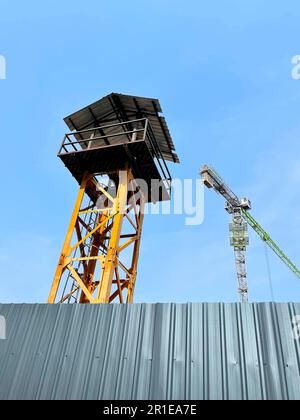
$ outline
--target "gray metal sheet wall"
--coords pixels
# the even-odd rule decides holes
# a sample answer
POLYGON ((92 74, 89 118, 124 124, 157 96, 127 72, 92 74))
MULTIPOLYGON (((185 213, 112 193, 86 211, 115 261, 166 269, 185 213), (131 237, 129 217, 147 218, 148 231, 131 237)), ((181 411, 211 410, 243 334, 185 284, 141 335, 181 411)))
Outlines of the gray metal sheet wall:
POLYGON ((0 305, 0 314, 7 318, 7 340, 0 340, 0 399, 300 399, 300 341, 292 338, 292 320, 294 315, 300 315, 300 304, 203 304, 135 304, 130 306, 122 305, 0 305))

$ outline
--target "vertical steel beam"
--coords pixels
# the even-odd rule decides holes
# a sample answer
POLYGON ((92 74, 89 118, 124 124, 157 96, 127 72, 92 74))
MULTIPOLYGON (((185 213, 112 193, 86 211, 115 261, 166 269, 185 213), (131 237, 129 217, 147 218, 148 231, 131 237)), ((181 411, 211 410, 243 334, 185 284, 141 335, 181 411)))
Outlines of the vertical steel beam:
POLYGON ((48 300, 49 305, 50 304, 54 303, 58 292, 61 277, 66 267, 66 259, 70 252, 71 246, 70 246, 72 238, 78 217, 80 209, 84 196, 86 188, 90 175, 86 174, 85 175, 82 182, 80 188, 75 204, 74 208, 69 225, 67 233, 63 247, 60 256, 58 264, 51 289, 48 300))
POLYGON ((143 223, 144 218, 145 200, 144 196, 142 195, 140 199, 141 200, 140 205, 139 213, 137 217, 137 238, 134 244, 134 247, 132 260, 131 273, 132 277, 128 287, 127 303, 133 303, 133 298, 137 275, 137 268, 140 248, 143 223))
POLYGON ((101 278, 97 299, 97 303, 109 303, 109 301, 112 283, 115 270, 118 264, 117 260, 118 256, 118 251, 123 220, 125 214, 128 194, 128 186, 129 178, 128 180, 129 171, 119 171, 119 182, 117 194, 114 207, 115 214, 113 221, 113 226, 111 232, 111 237, 109 243, 106 257, 104 267, 101 278))

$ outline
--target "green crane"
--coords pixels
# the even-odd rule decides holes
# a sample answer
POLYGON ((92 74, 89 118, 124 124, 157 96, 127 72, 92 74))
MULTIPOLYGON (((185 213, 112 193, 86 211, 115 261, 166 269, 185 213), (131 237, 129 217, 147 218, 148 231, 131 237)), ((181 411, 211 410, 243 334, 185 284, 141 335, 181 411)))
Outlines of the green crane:
POLYGON ((242 209, 242 213, 244 218, 247 222, 255 231, 260 237, 273 251, 292 271, 299 279, 300 277, 300 270, 293 263, 284 253, 272 239, 269 235, 259 224, 253 217, 249 212, 242 209))
POLYGON ((238 290, 241 302, 248 302, 248 287, 246 263, 246 249, 249 244, 248 227, 249 224, 259 236, 272 250, 292 271, 300 279, 300 271, 285 254, 272 239, 269 234, 265 231, 249 212, 251 209, 251 201, 247 198, 240 199, 232 191, 217 172, 212 168, 205 164, 201 169, 201 175, 204 183, 208 188, 212 188, 226 199, 225 207, 226 211, 233 216, 230 225, 230 244, 234 248, 236 268, 237 268, 238 290))

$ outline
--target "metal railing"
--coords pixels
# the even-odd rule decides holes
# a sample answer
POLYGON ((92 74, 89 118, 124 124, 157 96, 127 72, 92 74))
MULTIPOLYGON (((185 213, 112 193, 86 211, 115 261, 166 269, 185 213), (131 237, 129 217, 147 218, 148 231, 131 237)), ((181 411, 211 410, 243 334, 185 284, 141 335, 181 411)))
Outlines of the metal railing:
POLYGON ((135 141, 137 140, 137 133, 143 133, 142 140, 145 140, 147 119, 137 119, 130 121, 100 126, 78 131, 70 132, 66 134, 59 150, 58 155, 66 153, 71 153, 93 148, 98 148, 107 145, 123 144, 132 141, 132 137, 136 136, 135 141), (114 142, 113 139, 118 137, 122 137, 118 142, 114 142), (123 128, 126 127, 133 126, 133 124, 137 126, 131 129, 123 128), (122 127, 122 131, 118 131, 118 127, 122 127), (126 136, 127 141, 124 140, 126 136), (100 143, 102 139, 103 144, 100 143))
POLYGON ((104 147, 123 145, 134 142, 145 142, 149 150, 158 170, 167 190, 171 193, 171 176, 165 160, 154 133, 149 120, 145 117, 140 119, 130 120, 118 123, 110 124, 72 132, 66 133, 58 153, 58 156, 90 150, 100 149, 104 147))

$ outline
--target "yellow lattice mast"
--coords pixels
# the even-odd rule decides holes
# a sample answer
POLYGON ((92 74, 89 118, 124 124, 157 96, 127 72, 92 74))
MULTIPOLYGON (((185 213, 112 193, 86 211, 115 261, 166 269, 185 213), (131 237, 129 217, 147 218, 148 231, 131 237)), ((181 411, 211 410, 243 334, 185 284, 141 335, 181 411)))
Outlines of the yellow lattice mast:
POLYGON ((121 303, 132 303, 135 288, 142 228, 146 203, 170 199, 171 177, 165 161, 179 162, 164 118, 160 115, 161 111, 159 100, 116 94, 110 95, 64 119, 71 131, 65 136, 58 155, 81 186, 79 190, 47 303, 109 303, 116 300, 121 303))

